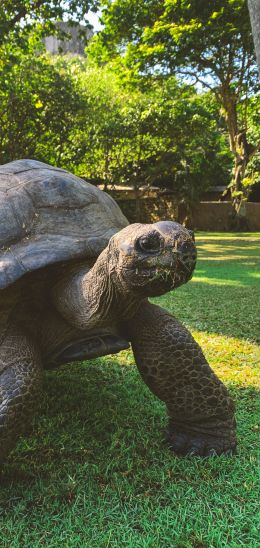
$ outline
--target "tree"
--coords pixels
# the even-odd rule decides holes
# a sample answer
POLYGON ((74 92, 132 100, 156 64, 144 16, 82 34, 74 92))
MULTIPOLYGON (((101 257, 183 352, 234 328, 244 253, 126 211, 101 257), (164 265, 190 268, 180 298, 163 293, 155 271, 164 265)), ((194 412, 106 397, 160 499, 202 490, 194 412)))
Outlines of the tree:
POLYGON ((83 20, 88 24, 86 16, 90 9, 93 11, 97 10, 97 0, 1 0, 0 11, 0 46, 11 40, 21 43, 25 37, 36 28, 44 34, 58 32, 59 30, 55 25, 57 21, 66 18, 75 21, 79 21, 83 20))
POLYGON ((73 140, 74 144, 85 150, 84 160, 77 168, 87 177, 98 177, 105 185, 114 184, 131 185, 137 192, 141 186, 155 185, 173 190, 176 198, 189 203, 198 199, 203 191, 211 185, 213 179, 217 176, 219 184, 227 184, 230 159, 223 134, 219 129, 216 106, 210 94, 198 94, 192 86, 186 84, 182 85, 173 77, 161 82, 154 82, 154 86, 143 90, 123 85, 120 79, 105 67, 90 67, 86 61, 74 59, 70 62, 73 76, 76 80, 89 106, 85 116, 88 122, 73 140))
POLYGON ((4 63, 0 61, 0 164, 22 157, 30 157, 66 168, 96 183, 103 183, 105 189, 114 184, 130 185, 137 191, 143 186, 153 185, 172 190, 177 200, 185 202, 188 206, 200 197, 202 192, 208 188, 217 174, 218 184, 227 184, 230 159, 223 134, 219 129, 216 105, 210 93, 198 94, 193 86, 179 83, 175 77, 160 81, 155 81, 152 87, 139 88, 127 86, 106 67, 91 66, 87 60, 79 56, 72 57, 62 56, 52 57, 40 49, 42 43, 32 33, 26 53, 23 49, 5 47, 4 63))
POLYGON ((1 119, 0 132, 0 164, 23 157, 30 157, 58 165, 63 165, 73 158, 71 147, 72 134, 78 123, 78 118, 82 108, 82 99, 69 75, 66 71, 58 70, 53 60, 46 54, 35 56, 34 49, 26 55, 22 50, 17 49, 10 52, 6 50, 4 63, 0 63, 0 115, 1 119))
POLYGON ((104 2, 102 18, 105 27, 96 40, 96 50, 100 56, 105 51, 109 51, 111 56, 121 55, 128 66, 143 79, 169 78, 173 74, 213 91, 221 113, 224 117, 229 137, 229 142, 234 161, 232 184, 233 201, 239 210, 241 200, 244 196, 243 181, 248 163, 259 147, 258 143, 249 143, 247 139, 246 109, 239 111, 238 107, 242 99, 254 92, 256 81, 256 70, 250 24, 246 0, 217 0, 213 3, 202 0, 165 0, 161 2, 154 0, 116 0, 104 2))

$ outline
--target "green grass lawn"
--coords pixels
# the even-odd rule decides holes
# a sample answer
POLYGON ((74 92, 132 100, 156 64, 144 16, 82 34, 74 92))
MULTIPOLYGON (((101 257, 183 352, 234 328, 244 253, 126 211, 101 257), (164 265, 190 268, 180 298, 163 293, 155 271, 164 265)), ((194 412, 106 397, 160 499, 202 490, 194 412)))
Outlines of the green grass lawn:
POLYGON ((164 405, 154 397, 140 379, 130 351, 85 363, 71 365, 46 374, 44 399, 34 423, 34 432, 20 442, 4 467, 1 478, 0 499, 0 548, 31 547, 144 547, 160 548, 185 547, 260 547, 257 511, 257 440, 259 417, 257 413, 257 336, 259 332, 259 281, 257 275, 260 253, 259 247, 260 234, 201 234, 197 236, 199 260, 193 280, 173 293, 154 300, 171 311, 189 327, 202 347, 212 367, 227 385, 236 400, 239 444, 237 456, 204 459, 175 457, 164 445, 162 432, 166 422, 164 405))

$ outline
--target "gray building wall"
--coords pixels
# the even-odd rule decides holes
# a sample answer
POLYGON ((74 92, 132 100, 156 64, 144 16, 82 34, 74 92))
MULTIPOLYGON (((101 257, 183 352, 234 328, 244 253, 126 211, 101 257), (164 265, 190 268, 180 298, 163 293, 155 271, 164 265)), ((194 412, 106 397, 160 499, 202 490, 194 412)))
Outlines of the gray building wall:
POLYGON ((78 24, 70 26, 65 22, 56 23, 61 31, 68 33, 71 37, 62 39, 54 35, 53 36, 49 36, 44 39, 45 46, 48 52, 55 55, 61 52, 66 53, 77 55, 77 54, 84 55, 84 51, 86 44, 84 39, 81 34, 83 31, 88 39, 93 36, 93 33, 94 32, 82 25, 78 24))

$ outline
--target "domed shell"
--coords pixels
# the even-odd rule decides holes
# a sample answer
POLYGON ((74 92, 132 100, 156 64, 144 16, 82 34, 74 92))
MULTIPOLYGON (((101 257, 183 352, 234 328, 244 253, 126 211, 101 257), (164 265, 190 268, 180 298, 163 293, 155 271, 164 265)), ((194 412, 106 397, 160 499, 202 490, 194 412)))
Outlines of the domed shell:
POLYGON ((89 183, 63 170, 35 160, 19 160, 0 166, 0 288, 6 287, 28 272, 41 268, 49 264, 83 258, 96 258, 107 245, 111 236, 126 226, 128 222, 118 206, 110 196, 89 183))

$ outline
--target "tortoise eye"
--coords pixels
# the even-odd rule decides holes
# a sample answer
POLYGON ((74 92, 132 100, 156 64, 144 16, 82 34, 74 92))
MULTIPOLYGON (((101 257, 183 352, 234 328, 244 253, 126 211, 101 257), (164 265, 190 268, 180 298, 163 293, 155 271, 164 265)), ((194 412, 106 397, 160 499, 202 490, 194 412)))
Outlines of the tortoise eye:
POLYGON ((151 232, 143 236, 142 236, 137 240, 136 245, 137 249, 142 251, 143 252, 153 254, 157 253, 161 250, 163 241, 161 236, 160 235, 157 231, 151 231, 151 232))

